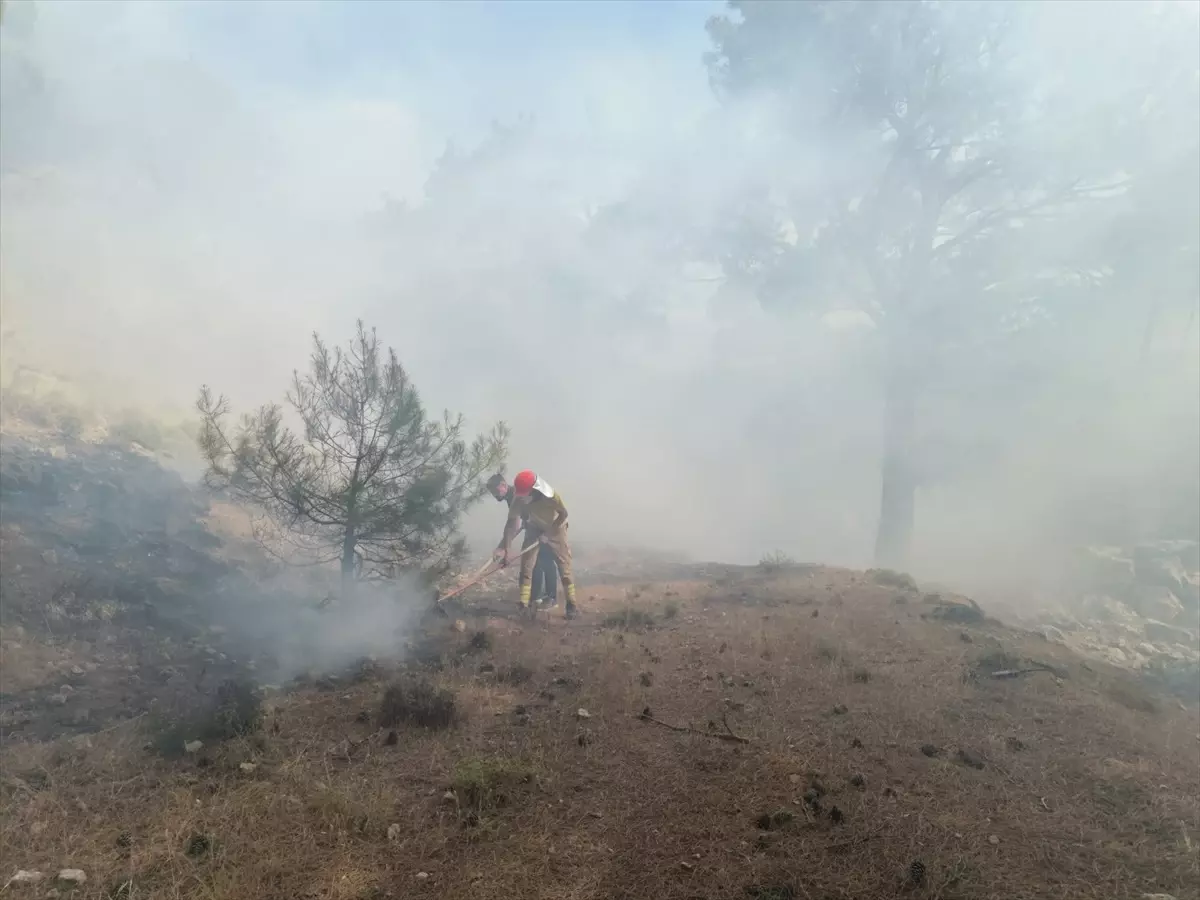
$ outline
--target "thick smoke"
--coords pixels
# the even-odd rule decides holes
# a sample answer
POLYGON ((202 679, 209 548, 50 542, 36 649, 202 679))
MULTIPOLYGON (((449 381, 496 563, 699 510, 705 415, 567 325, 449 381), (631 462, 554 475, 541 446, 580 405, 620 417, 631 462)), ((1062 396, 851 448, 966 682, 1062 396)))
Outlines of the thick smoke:
MULTIPOLYGON (((431 405, 463 411, 478 428, 502 417, 514 428, 512 466, 537 468, 568 499, 577 542, 650 547, 742 562, 777 549, 801 559, 855 565, 869 563, 878 508, 883 377, 880 323, 850 297, 769 309, 722 276, 720 245, 771 191, 806 192, 854 175, 862 154, 832 130, 795 135, 768 97, 719 103, 702 62, 713 4, 372 4, 13 2, 3 23, 2 233, 5 366, 24 359, 93 385, 101 400, 185 416, 197 386, 206 381, 244 407, 280 398, 293 367, 304 365, 311 331, 340 343, 361 315, 397 350, 431 405)), ((1091 312, 987 354, 949 355, 921 410, 921 457, 930 474, 919 494, 914 569, 978 586, 1051 567, 1061 548, 1080 542, 1196 535, 1185 509, 1196 492, 1200 366, 1194 313, 1165 308, 1150 330, 1142 303, 1091 312)), ((1028 42, 1027 72, 1049 95, 1069 84, 1060 139, 1085 154, 1110 101, 1161 52, 1130 28, 1133 6, 1044 3, 1013 39, 1028 42)), ((1156 135, 1145 156, 1180 178, 1162 196, 1195 189, 1193 121, 1178 121, 1178 134, 1156 135)), ((1096 246, 1107 224, 1085 215, 1048 238, 1061 250, 1096 246)), ((498 537, 500 514, 487 503, 467 523, 476 547, 498 537)), ((1177 273, 1147 271, 1129 292, 1146 297, 1178 291, 1177 273)))

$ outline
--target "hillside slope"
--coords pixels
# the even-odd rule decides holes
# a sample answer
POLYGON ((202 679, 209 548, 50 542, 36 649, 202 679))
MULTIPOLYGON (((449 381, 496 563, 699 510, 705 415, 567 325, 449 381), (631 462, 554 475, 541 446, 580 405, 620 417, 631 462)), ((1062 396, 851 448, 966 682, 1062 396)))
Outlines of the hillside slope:
POLYGON ((940 898, 970 899, 1200 897, 1200 720, 1196 709, 1118 668, 1079 657, 1067 647, 987 619, 968 600, 924 594, 902 576, 811 567, 666 567, 659 581, 644 564, 635 581, 585 584, 585 617, 570 624, 553 612, 531 622, 512 617, 508 596, 468 593, 454 623, 433 616, 397 634, 392 655, 265 689, 264 718, 240 737, 182 746, 201 735, 164 729, 163 713, 202 704, 232 675, 252 676, 270 662, 214 647, 231 607, 202 602, 253 582, 223 557, 195 508, 167 527, 169 503, 132 528, 133 507, 123 489, 122 534, 89 557, 83 552, 95 504, 61 509, 42 533, 8 501, 45 480, 30 470, 23 481, 5 480, 3 670, 5 690, 0 856, 11 871, 44 872, 44 882, 9 884, 11 896, 278 900, 402 897, 615 898, 940 898), (104 585, 118 608, 98 616, 90 584, 104 585), (68 579, 79 607, 43 593, 68 579), (56 871, 83 869, 83 884, 55 883, 56 871), (39 623, 49 600, 63 609, 39 623), (120 585, 138 585, 138 604, 120 585), (147 620, 146 609, 175 611, 147 620))

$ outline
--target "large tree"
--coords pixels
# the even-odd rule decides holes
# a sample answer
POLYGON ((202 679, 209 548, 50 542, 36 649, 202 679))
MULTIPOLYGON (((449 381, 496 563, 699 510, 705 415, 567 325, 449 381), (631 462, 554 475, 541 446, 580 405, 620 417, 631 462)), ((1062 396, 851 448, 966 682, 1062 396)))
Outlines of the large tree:
POLYGON ((339 563, 345 591, 359 578, 388 577, 412 569, 437 576, 458 560, 465 549, 458 527, 463 512, 485 494, 484 477, 504 464, 508 432, 503 422, 471 440, 466 436, 463 418, 446 413, 439 419, 430 418, 394 350, 381 347, 377 335, 359 322, 356 335, 346 350, 328 347, 316 334, 308 373, 295 372, 286 402, 301 431, 288 427, 283 406, 267 403, 232 429, 228 423, 230 402, 203 387, 197 404, 203 420, 198 443, 209 465, 209 484, 226 489, 257 511, 256 532, 263 544, 288 561, 303 564, 339 563))
POLYGON ((947 379, 947 357, 979 354, 1049 313, 1056 302, 1090 289, 1109 276, 1096 252, 1104 245, 1092 227, 1100 209, 1121 205, 1142 173, 1162 167, 1145 146, 1160 136, 1176 147, 1195 116, 1195 22, 1168 4, 1038 4, 1015 2, 732 0, 731 14, 710 20, 710 70, 716 90, 729 102, 755 104, 781 125, 776 165, 764 168, 762 187, 733 219, 736 235, 722 260, 727 276, 750 286, 767 305, 857 306, 881 326, 884 380, 882 487, 875 557, 883 564, 900 564, 908 555, 922 470, 918 408, 932 382, 947 379), (1086 61, 1110 66, 1088 70, 1072 53, 1090 41, 1101 48, 1086 61), (1101 33, 1080 37, 1101 12, 1115 16, 1101 33), (1063 230, 1078 228, 1078 240, 1063 240, 1063 230))

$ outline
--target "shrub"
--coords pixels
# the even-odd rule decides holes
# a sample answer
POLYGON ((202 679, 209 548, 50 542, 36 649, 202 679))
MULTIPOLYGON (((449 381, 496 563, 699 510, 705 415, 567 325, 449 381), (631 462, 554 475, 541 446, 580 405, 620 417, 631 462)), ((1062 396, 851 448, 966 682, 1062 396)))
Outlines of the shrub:
POLYGON ((482 630, 474 633, 468 643, 469 650, 473 652, 482 652, 490 650, 493 645, 493 640, 491 634, 486 631, 482 630))
POLYGON ((196 714, 174 718, 163 716, 152 717, 149 723, 150 743, 156 752, 167 758, 177 758, 185 755, 184 745, 190 741, 218 742, 251 735, 261 730, 265 717, 261 693, 253 682, 240 678, 230 678, 218 685, 211 703, 196 714))
POLYGON ((228 679, 218 686, 215 704, 208 717, 202 736, 212 740, 222 740, 250 735, 260 730, 264 719, 264 712, 261 693, 254 684, 243 679, 228 679))
POLYGON ((488 758, 470 758, 459 763, 454 772, 451 785, 459 803, 460 813, 475 819, 491 811, 508 806, 521 786, 531 784, 534 780, 534 772, 530 766, 518 760, 504 757, 488 758))
POLYGON ((459 721, 459 715, 455 695, 451 691, 437 688, 426 679, 401 681, 389 685, 384 692, 380 705, 379 722, 382 727, 390 727, 400 724, 410 724, 433 729, 447 728, 459 721))
POLYGON ((780 550, 776 550, 766 554, 759 560, 759 565, 765 572, 772 573, 795 566, 795 561, 791 556, 780 550))

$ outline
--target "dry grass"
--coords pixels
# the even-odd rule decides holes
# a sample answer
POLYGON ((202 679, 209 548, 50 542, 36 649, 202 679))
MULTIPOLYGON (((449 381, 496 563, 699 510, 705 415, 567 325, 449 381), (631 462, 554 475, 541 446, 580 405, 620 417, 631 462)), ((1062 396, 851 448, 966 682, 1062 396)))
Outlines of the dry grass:
POLYGON ((266 728, 173 762, 147 752, 136 722, 85 737, 5 746, 0 854, 12 870, 82 867, 90 878, 77 898, 291 900, 433 897, 574 900, 852 898, 1133 900, 1153 891, 1196 899, 1200 832, 1199 720, 1172 701, 1125 702, 1126 676, 1075 659, 1065 648, 983 623, 960 641, 961 626, 921 617, 921 604, 894 605, 894 590, 860 574, 811 570, 671 586, 679 612, 669 626, 638 631, 595 627, 628 603, 623 591, 601 588, 575 624, 552 614, 532 623, 492 619, 443 637, 446 668, 431 682, 419 673, 387 673, 328 691, 310 688, 267 696, 266 728), (459 721, 453 729, 381 725, 375 715, 390 684, 427 685, 426 698, 452 691, 459 721), (1055 670, 998 680, 978 670, 1001 657, 1050 663, 1055 670), (647 705, 662 722, 720 732, 728 724, 748 745, 672 731, 636 718, 647 705), (475 629, 488 633, 487 647, 470 647, 475 629), (529 678, 504 677, 521 666, 529 678))

